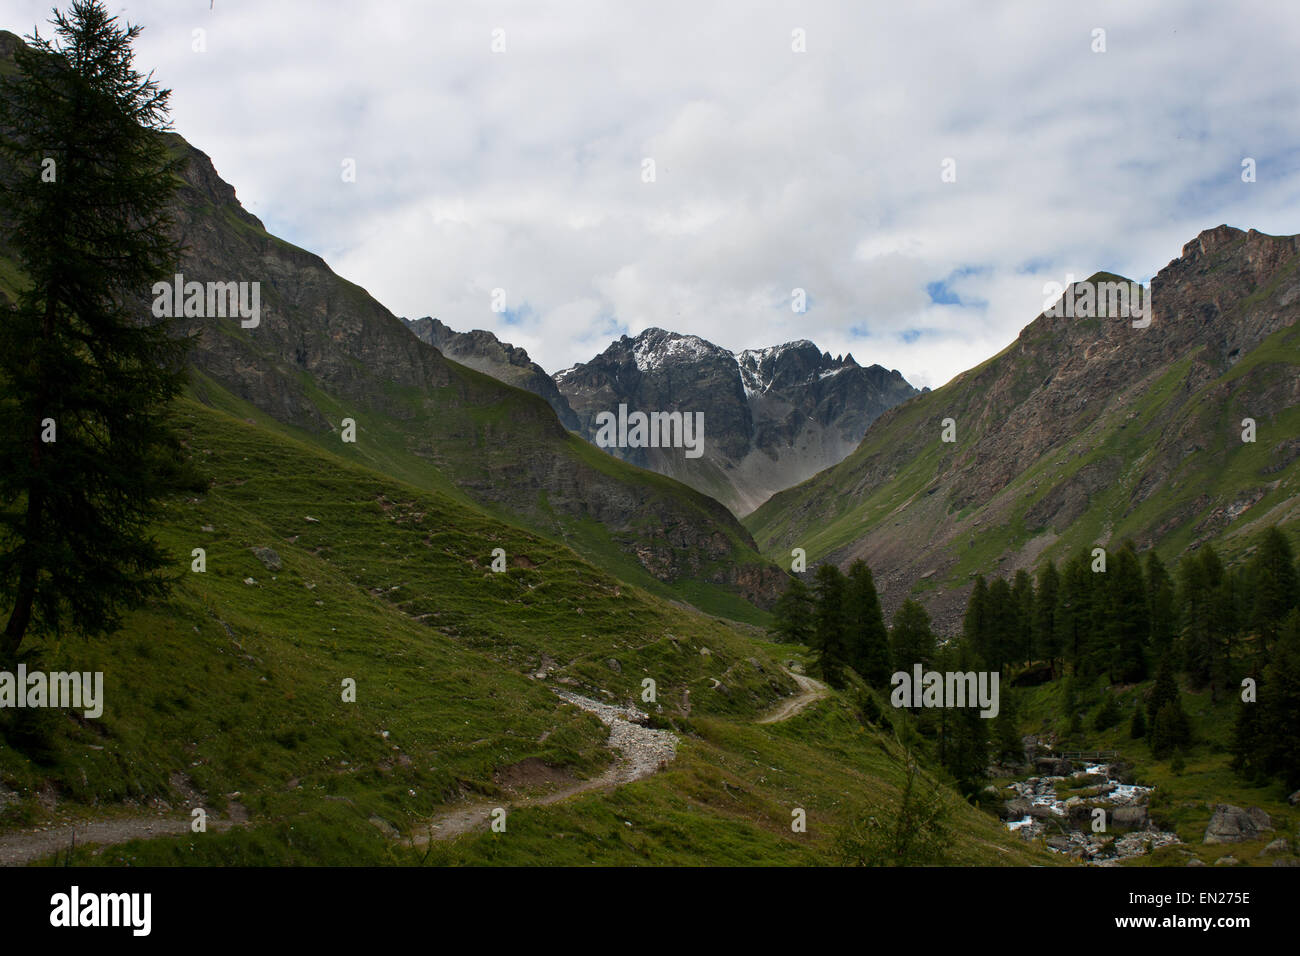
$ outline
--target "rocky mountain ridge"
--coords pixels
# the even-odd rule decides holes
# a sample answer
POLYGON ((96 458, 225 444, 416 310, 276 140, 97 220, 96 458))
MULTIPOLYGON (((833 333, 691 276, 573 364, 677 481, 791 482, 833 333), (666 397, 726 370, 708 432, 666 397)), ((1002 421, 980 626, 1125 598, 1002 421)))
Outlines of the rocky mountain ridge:
POLYGON ((578 431, 580 427, 577 417, 547 372, 531 360, 526 350, 501 341, 496 335, 487 330, 455 331, 435 317, 403 320, 417 337, 440 350, 445 356, 463 365, 535 394, 548 402, 563 425, 571 431, 578 431))
POLYGON ((900 374, 877 365, 860 367, 851 355, 832 357, 807 340, 736 354, 698 337, 651 327, 635 337, 623 336, 593 359, 556 373, 554 381, 581 423, 581 433, 596 441, 599 415, 626 405, 628 410, 703 413, 706 433, 705 454, 690 460, 677 449, 613 447, 606 450, 627 461, 671 476, 719 499, 739 516, 748 513, 777 491, 797 483, 841 460, 856 447, 868 425, 886 409, 919 394, 900 374))
MULTIPOLYGON (((1085 546, 1116 545, 1131 537, 1140 549, 1155 547, 1167 562, 1203 541, 1214 540, 1231 553, 1266 523, 1286 524, 1300 520, 1300 387, 1300 236, 1270 236, 1223 225, 1200 233, 1151 281, 1151 323, 1145 328, 1120 317, 1037 316, 1003 352, 937 390, 880 415, 848 459, 799 486, 778 494, 745 521, 774 561, 796 546, 841 565, 863 557, 884 585, 889 609, 910 593, 920 596, 945 632, 957 630, 970 580, 976 573, 1005 575, 1085 546), (953 419, 956 441, 943 442, 944 420, 953 419), (1255 441, 1243 440, 1246 418, 1256 423, 1255 441)), ((1099 272, 1090 283, 1125 280, 1099 272)))

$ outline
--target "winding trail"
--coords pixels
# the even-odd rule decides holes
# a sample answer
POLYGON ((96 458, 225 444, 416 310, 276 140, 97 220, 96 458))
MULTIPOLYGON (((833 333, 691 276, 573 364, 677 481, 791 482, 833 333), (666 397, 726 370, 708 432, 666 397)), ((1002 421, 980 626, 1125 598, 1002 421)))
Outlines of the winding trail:
MULTIPOLYGON (((620 754, 614 765, 597 777, 574 782, 549 793, 506 801, 498 800, 465 806, 443 813, 429 822, 425 833, 415 835, 407 845, 420 846, 488 828, 493 810, 499 807, 508 811, 527 807, 551 805, 587 792, 612 789, 653 774, 675 759, 678 737, 670 732, 647 727, 648 715, 631 707, 612 706, 568 691, 554 690, 559 698, 594 714, 611 728, 606 746, 620 754)), ((0 835, 0 866, 16 866, 42 859, 75 845, 109 846, 135 840, 189 834, 190 819, 159 814, 94 820, 0 835)), ((823 683, 783 668, 799 687, 799 692, 780 703, 773 711, 755 722, 762 725, 788 720, 831 692, 823 683)), ((229 818, 219 818, 210 810, 209 829, 220 832, 247 822, 247 810, 234 802, 229 818)))
MULTIPOLYGON (((614 766, 596 778, 577 782, 545 795, 508 801, 499 800, 474 804, 441 814, 427 824, 427 831, 412 838, 410 845, 423 846, 431 840, 439 841, 451 839, 469 832, 487 829, 493 809, 513 810, 527 807, 551 805, 580 794, 598 790, 607 790, 651 775, 664 767, 675 757, 678 738, 672 733, 642 726, 649 716, 635 709, 611 706, 567 691, 553 690, 562 699, 596 715, 611 728, 607 745, 621 755, 614 766)), ((761 724, 772 724, 791 718, 816 701, 829 695, 829 689, 819 681, 783 668, 799 687, 799 692, 783 701, 770 713, 755 722, 761 724)))
POLYGON ((486 830, 493 810, 499 808, 509 811, 526 807, 550 805, 586 792, 610 789, 651 775, 675 758, 678 738, 670 732, 643 726, 649 715, 632 708, 609 705, 566 691, 555 690, 561 699, 594 714, 611 728, 606 745, 620 754, 614 766, 595 778, 576 782, 548 794, 509 801, 497 800, 460 808, 440 815, 427 824, 427 831, 412 838, 411 845, 424 846, 431 840, 448 840, 468 832, 486 830))
POLYGON ((783 668, 786 674, 792 678, 800 688, 800 692, 779 704, 771 713, 756 722, 760 724, 769 724, 784 721, 796 715, 812 703, 829 695, 830 691, 828 687, 815 679, 783 668))

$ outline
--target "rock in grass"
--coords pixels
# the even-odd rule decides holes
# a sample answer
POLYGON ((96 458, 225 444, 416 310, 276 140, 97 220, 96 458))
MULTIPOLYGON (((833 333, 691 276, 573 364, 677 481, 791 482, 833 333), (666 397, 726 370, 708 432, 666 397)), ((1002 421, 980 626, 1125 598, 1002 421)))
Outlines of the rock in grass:
POLYGON ((269 571, 278 571, 282 569, 282 563, 280 557, 273 549, 266 547, 255 547, 251 549, 254 554, 264 565, 269 571))
POLYGON ((1229 805, 1219 804, 1214 807, 1213 815, 1205 833, 1203 843, 1211 844, 1241 842, 1256 838, 1264 831, 1273 829, 1270 816, 1260 808, 1253 807, 1248 810, 1229 805))

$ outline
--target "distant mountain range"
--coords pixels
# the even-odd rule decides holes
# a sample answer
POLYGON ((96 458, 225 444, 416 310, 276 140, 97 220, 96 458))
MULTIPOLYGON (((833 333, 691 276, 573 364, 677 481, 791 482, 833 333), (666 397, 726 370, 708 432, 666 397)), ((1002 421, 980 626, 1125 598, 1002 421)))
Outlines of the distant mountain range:
POLYGON ((652 327, 633 338, 624 336, 590 361, 548 376, 523 350, 502 342, 488 331, 455 332, 436 318, 407 320, 412 332, 456 361, 544 397, 566 427, 597 443, 598 415, 619 411, 703 413, 704 431, 703 454, 699 458, 685 456, 680 448, 608 447, 606 451, 633 464, 667 475, 714 497, 738 515, 746 515, 773 494, 839 462, 857 446, 870 423, 884 411, 920 393, 896 371, 859 366, 851 355, 832 357, 807 340, 735 354, 701 338, 652 327))

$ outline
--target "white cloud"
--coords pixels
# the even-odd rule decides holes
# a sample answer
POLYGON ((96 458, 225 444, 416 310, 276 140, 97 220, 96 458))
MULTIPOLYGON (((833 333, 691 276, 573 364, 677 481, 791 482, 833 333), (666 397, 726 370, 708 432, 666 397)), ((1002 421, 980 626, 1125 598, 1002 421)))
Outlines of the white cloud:
MULTIPOLYGON (((489 328, 553 371, 589 358, 619 332, 655 325, 695 333, 735 351, 807 336, 825 350, 900 369, 913 383, 935 385, 1003 348, 1041 308, 1042 282, 1103 268, 1147 279, 1199 231, 1222 222, 1279 233, 1300 232, 1300 165, 1296 164, 1294 52, 1300 39, 1300 9, 1291 4, 1185 2, 1049 4, 696 3, 674 0, 625 4, 502 2, 471 9, 452 3, 277 2, 127 2, 125 14, 146 25, 137 60, 174 89, 173 120, 274 232, 317 253, 400 315, 437 315, 455 329, 489 328), (489 309, 492 288, 533 311, 514 326, 489 309), (973 306, 935 305, 925 288, 937 280, 973 306), (806 288, 812 306, 802 315, 788 307, 792 288, 806 288), (1258 162, 1258 183, 1240 182, 1240 161, 1248 155, 1258 162), (357 183, 341 181, 342 159, 356 159, 357 183), (957 182, 940 182, 940 162, 957 162, 957 182), (806 30, 807 53, 790 51, 794 28, 806 30), (1091 52, 1095 27, 1106 29, 1107 53, 1091 52), (506 53, 490 52, 494 28, 505 29, 506 53), (207 53, 190 49, 196 28, 207 29, 207 53), (656 182, 641 182, 643 158, 655 159, 656 182)), ((12 2, 8 28, 24 33, 48 15, 49 0, 12 2)))

